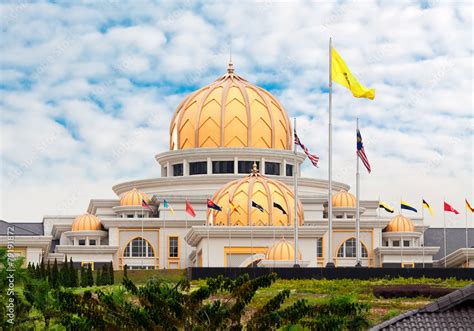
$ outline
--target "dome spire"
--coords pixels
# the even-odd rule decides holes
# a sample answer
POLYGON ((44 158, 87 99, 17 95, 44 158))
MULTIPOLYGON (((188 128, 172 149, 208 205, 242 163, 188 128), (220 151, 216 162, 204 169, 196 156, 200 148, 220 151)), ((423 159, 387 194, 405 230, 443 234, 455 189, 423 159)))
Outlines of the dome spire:
POLYGON ((232 42, 230 42, 229 47, 229 61, 227 69, 228 74, 233 74, 234 72, 234 70, 232 60, 232 42))

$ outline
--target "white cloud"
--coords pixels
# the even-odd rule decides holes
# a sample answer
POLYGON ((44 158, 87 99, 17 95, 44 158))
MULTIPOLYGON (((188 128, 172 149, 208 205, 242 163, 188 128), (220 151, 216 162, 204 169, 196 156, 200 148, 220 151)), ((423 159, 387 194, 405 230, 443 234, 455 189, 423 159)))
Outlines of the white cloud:
MULTIPOLYGON (((428 9, 414 2, 392 3, 349 1, 342 3, 261 1, 228 3, 164 2, 158 5, 130 2, 103 1, 71 5, 40 3, 31 4, 15 3, 1 5, 0 87, 1 127, 1 217, 8 220, 40 220, 45 213, 83 213, 90 198, 114 198, 111 186, 121 181, 158 176, 159 170, 153 156, 168 149, 168 124, 176 107, 189 89, 209 83, 225 71, 231 42, 236 71, 250 81, 266 86, 276 95, 292 117, 297 116, 300 135, 309 148, 321 155, 321 168, 316 170, 306 162, 302 173, 317 178, 327 178, 327 94, 320 91, 327 87, 327 40, 332 35, 335 46, 363 83, 378 90, 375 101, 357 100, 340 86, 334 86, 334 178, 354 185, 354 120, 360 116, 363 138, 374 173, 362 176, 362 197, 373 199, 382 198, 396 205, 400 196, 416 205, 422 196, 437 207, 445 197, 461 210, 464 197, 473 197, 473 183, 472 32, 472 3, 431 1, 428 9)), ((442 220, 439 216, 430 222, 439 225, 442 220)))

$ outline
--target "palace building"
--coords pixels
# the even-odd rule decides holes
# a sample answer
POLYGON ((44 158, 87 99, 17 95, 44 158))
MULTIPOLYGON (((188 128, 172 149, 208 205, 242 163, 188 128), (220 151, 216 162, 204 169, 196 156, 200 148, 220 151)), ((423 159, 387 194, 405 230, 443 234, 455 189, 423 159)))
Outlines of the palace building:
MULTIPOLYGON (((163 269, 195 267, 293 267, 296 254, 300 267, 322 267, 332 260, 336 267, 356 265, 356 199, 347 184, 333 182, 333 199, 328 202, 328 180, 302 177, 299 168, 307 156, 302 152, 294 153, 292 125, 284 108, 272 94, 237 75, 230 63, 226 74, 187 96, 178 106, 171 121, 169 133, 169 150, 154 156, 161 170, 161 177, 135 180, 117 184, 111 188, 117 196, 113 199, 92 198, 81 216, 45 216, 41 223, 14 223, 0 222, 0 246, 6 246, 14 239, 14 254, 26 257, 25 262, 37 263, 42 260, 63 262, 66 256, 79 265, 90 264, 95 267, 111 261, 115 269, 122 269, 126 265, 132 269, 163 269), (333 216, 332 234, 328 233, 328 203, 332 204, 333 216), (206 208, 208 198, 220 207, 221 211, 206 208), (295 220, 298 227, 298 248, 295 252, 294 235, 295 220), (187 202, 193 206, 196 216, 192 217, 186 211, 187 202), (298 196, 294 194, 294 176, 298 176, 298 196), (144 200, 151 208, 142 206, 144 200)), ((440 256, 442 242, 436 235, 441 229, 427 229, 421 218, 409 218, 402 215, 380 216, 378 199, 360 201, 360 250, 362 267, 432 267, 449 258, 450 267, 474 267, 474 249, 462 247, 462 241, 448 250, 448 257, 440 256), (423 232, 433 234, 424 239, 423 232)), ((474 244, 474 234, 471 230, 469 236, 474 244)))

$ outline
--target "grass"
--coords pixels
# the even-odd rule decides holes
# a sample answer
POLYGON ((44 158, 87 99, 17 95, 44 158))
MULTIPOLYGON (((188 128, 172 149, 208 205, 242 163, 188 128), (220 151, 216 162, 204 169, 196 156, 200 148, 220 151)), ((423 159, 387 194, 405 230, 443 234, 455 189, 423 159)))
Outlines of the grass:
MULTIPOLYGON (((415 278, 397 278, 389 279, 355 280, 351 279, 331 280, 322 279, 292 280, 277 280, 271 287, 260 289, 256 294, 249 306, 250 311, 255 310, 262 306, 279 292, 284 289, 289 289, 291 293, 290 298, 286 300, 284 306, 290 305, 299 299, 305 299, 314 304, 322 302, 332 295, 351 295, 356 301, 369 303, 371 307, 369 318, 372 325, 376 324, 410 310, 422 307, 429 303, 433 299, 423 297, 411 298, 401 298, 387 299, 375 297, 372 292, 373 287, 380 286, 419 284, 455 289, 469 285, 470 281, 457 280, 453 278, 445 279, 415 278)), ((156 277, 172 283, 186 278, 185 270, 128 270, 128 277, 138 285, 145 283, 150 277, 156 277)), ((115 271, 115 286, 95 286, 89 289, 99 289, 107 291, 120 286, 123 276, 123 271, 115 271)), ((192 288, 196 288, 205 284, 205 280, 192 281, 192 288)), ((87 289, 79 288, 75 290, 81 292, 87 289)), ((218 294, 214 299, 221 298, 218 294)))

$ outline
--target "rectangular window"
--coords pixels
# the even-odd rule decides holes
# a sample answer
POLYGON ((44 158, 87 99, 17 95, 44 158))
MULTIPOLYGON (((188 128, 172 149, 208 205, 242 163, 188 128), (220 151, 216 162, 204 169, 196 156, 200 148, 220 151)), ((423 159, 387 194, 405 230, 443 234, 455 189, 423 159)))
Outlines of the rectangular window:
POLYGON ((84 240, 86 239, 80 239, 79 241, 79 245, 82 246, 84 246, 86 241, 84 240))
POLYGON ((349 240, 345 242, 346 246, 346 257, 350 257, 351 258, 356 257, 356 249, 355 240, 349 240))
POLYGON ((212 164, 212 171, 214 174, 225 173, 234 173, 234 161, 213 161, 212 164))
POLYGON ((389 246, 389 242, 387 241, 385 241, 385 246, 388 247, 389 246))
POLYGON ((163 169, 162 177, 167 177, 167 168, 166 165, 163 169))
POLYGON ((395 241, 393 241, 392 244, 393 247, 399 247, 400 246, 400 242, 397 240, 395 241))
MULTIPOLYGON (((251 173, 253 166, 254 161, 238 161, 238 173, 242 173, 247 174, 251 173)), ((257 163, 257 167, 259 170, 259 163, 257 160, 256 165, 257 163)))
POLYGON ((293 176, 293 165, 289 164, 286 164, 286 176, 293 176))
POLYGON ((207 162, 205 161, 201 161, 203 162, 193 162, 189 163, 189 174, 192 175, 207 174, 207 162))
POLYGON ((317 257, 323 257, 323 253, 322 249, 323 251, 322 242, 322 238, 317 238, 317 257))
POLYGON ((169 258, 175 258, 179 257, 179 254, 178 237, 169 237, 169 258))
POLYGON ((341 215, 336 215, 337 220, 338 219, 342 219, 344 217, 341 215))
POLYGON ((268 175, 280 175, 280 163, 274 162, 265 162, 265 174, 268 175))
POLYGON ((410 245, 410 241, 408 240, 404 240, 404 247, 409 247, 410 245))
POLYGON ((173 176, 183 176, 183 164, 174 164, 173 167, 173 176))
POLYGON ((91 246, 95 246, 96 244, 96 240, 89 240, 89 245, 91 246))
POLYGON ((127 214, 127 218, 132 218, 135 216, 132 214, 127 214))

